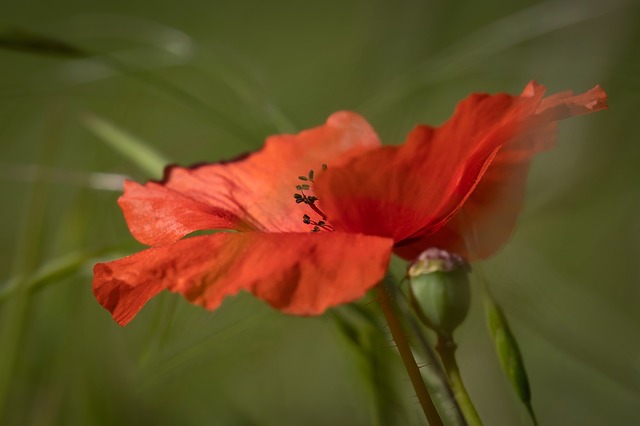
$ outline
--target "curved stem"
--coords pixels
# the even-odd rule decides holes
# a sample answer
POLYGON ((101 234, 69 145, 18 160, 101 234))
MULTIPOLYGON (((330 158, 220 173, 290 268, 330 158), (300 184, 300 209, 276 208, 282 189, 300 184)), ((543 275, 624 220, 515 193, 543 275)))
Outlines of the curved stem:
POLYGON ((482 426, 482 422, 471 400, 462 380, 458 365, 455 356, 455 351, 457 346, 452 339, 445 336, 439 335, 436 349, 439 354, 441 359, 455 397, 469 426, 482 426))
POLYGON ((428 421, 431 426, 442 426, 443 423, 440 417, 424 382, 406 337, 392 299, 388 291, 385 287, 385 283, 380 283, 375 289, 378 300, 389 326, 390 330, 417 396, 421 406, 428 421))

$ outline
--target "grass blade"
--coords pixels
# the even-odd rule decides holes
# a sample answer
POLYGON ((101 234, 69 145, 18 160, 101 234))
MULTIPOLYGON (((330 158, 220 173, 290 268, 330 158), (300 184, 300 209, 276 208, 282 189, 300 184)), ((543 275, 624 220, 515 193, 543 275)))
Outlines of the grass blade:
POLYGON ((62 41, 44 36, 30 31, 18 28, 2 28, 0 31, 0 48, 5 49, 28 53, 67 58, 80 58, 90 56, 89 53, 77 47, 62 41))
POLYGON ((91 113, 87 112, 80 118, 85 127, 114 150, 136 165, 142 170, 155 177, 161 177, 164 167, 171 162, 167 159, 147 143, 129 133, 103 118, 91 113))
POLYGON ((47 262, 31 275, 27 278, 22 278, 18 277, 10 279, 4 286, 0 287, 0 303, 6 302, 12 296, 16 294, 18 290, 31 291, 37 291, 50 284, 58 282, 62 279, 71 276, 75 274, 93 258, 104 255, 114 250, 106 247, 101 249, 95 250, 74 252, 51 260, 47 262))

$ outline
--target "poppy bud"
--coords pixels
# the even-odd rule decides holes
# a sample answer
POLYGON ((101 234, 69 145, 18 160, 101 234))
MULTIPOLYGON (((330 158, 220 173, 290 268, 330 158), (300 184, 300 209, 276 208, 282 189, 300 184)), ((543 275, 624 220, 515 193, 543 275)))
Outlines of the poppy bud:
POLYGON ((409 296, 412 307, 422 322, 441 336, 451 338, 453 332, 464 320, 469 309, 470 299, 470 285, 468 275, 470 268, 466 261, 459 256, 437 248, 430 248, 423 252, 419 256, 410 266, 408 270, 409 288, 409 296))

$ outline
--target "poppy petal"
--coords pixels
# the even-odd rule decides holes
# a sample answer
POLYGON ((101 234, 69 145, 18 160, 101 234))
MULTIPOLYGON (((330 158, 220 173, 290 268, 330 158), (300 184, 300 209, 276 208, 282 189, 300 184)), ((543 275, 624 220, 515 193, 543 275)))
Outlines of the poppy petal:
POLYGON ((118 202, 123 212, 131 233, 139 241, 144 244, 154 246, 166 244, 175 241, 196 230, 211 229, 234 229, 239 230, 246 227, 240 218, 233 215, 230 211, 216 207, 197 200, 184 193, 178 192, 156 182, 148 182, 144 186, 132 181, 125 181, 125 194, 119 198, 118 202))
POLYGON ((97 264, 94 269, 93 291, 98 301, 111 312, 115 321, 122 325, 127 324, 149 299, 165 288, 181 294, 192 303, 212 310, 218 307, 226 296, 233 295, 242 290, 248 291, 285 313, 300 315, 318 315, 330 307, 358 299, 385 276, 394 241, 385 238, 336 232, 276 233, 249 232, 239 233, 222 232, 214 234, 183 239, 171 245, 151 248, 116 261, 97 264))
POLYGON ((438 232, 404 247, 398 247, 395 253, 412 260, 428 247, 440 247, 457 253, 469 260, 486 258, 499 250, 511 237, 524 202, 527 176, 531 161, 536 153, 551 147, 555 141, 556 133, 555 120, 567 118, 573 115, 585 114, 606 108, 606 94, 599 86, 587 92, 575 96, 568 92, 557 94, 543 99, 532 120, 535 125, 516 139, 503 146, 494 158, 479 183, 465 202, 461 210, 438 232))
POLYGON ((536 114, 542 122, 556 121, 578 115, 581 115, 602 110, 607 108, 607 93, 598 85, 586 92, 575 96, 572 91, 563 92, 549 96, 543 99, 538 108, 536 114))
POLYGON ((474 94, 459 104, 450 120, 438 128, 420 126, 410 133, 404 145, 384 148, 365 153, 339 168, 332 168, 316 182, 315 189, 331 224, 337 229, 390 237, 399 243, 433 233, 443 226, 457 210, 472 191, 501 146, 516 136, 528 117, 533 116, 544 93, 544 87, 532 83, 531 93, 520 97, 503 94, 493 95, 474 94))
POLYGON ((359 115, 349 112, 338 112, 329 117, 326 124, 294 135, 280 135, 269 137, 260 151, 234 161, 209 164, 191 168, 174 167, 167 169, 163 183, 150 182, 142 186, 128 184, 119 202, 132 233, 137 240, 148 245, 157 246, 171 243, 191 232, 204 229, 252 229, 271 232, 306 232, 310 229, 301 221, 304 214, 314 214, 308 205, 295 203, 296 185, 309 183, 299 180, 299 176, 307 176, 310 170, 320 171, 323 164, 336 164, 362 152, 380 145, 379 139, 369 124, 359 115))

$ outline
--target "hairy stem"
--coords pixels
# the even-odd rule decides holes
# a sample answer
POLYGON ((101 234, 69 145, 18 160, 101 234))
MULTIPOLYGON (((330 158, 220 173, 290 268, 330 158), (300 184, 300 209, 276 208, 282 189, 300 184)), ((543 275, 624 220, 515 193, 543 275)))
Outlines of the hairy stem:
POLYGON ((436 349, 439 354, 446 373, 449 379, 454 396, 460 407, 468 425, 471 426, 482 426, 482 422, 476 410, 464 385, 455 356, 455 351, 457 347, 453 340, 439 334, 436 349))
POLYGON ((388 324, 390 330, 417 396, 421 406, 428 421, 431 426, 441 426, 443 423, 440 417, 424 382, 408 342, 397 312, 394 301, 391 297, 385 283, 380 283, 375 289, 378 300, 388 324))

